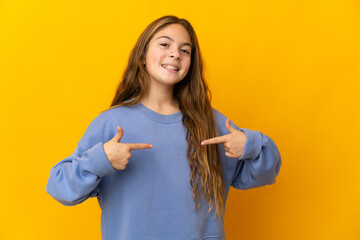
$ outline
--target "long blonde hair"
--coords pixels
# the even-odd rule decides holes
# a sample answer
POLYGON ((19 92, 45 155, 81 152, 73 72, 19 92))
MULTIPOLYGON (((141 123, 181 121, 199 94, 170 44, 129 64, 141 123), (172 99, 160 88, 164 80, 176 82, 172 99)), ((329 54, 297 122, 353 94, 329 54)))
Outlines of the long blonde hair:
POLYGON ((131 52, 128 63, 121 80, 115 91, 115 95, 109 109, 124 105, 133 105, 139 103, 142 98, 149 89, 149 76, 143 63, 146 57, 148 45, 153 36, 161 29, 170 24, 180 24, 187 30, 190 36, 192 48, 191 55, 191 64, 188 72, 184 79, 174 85, 174 97, 179 102, 179 106, 182 113, 182 123, 187 128, 186 139, 188 143, 187 153, 188 161, 191 172, 190 184, 193 190, 193 197, 196 209, 201 205, 200 192, 204 199, 208 202, 209 206, 208 215, 214 206, 216 207, 215 217, 219 215, 223 220, 224 214, 225 188, 219 146, 215 144, 204 146, 200 145, 201 141, 217 136, 217 129, 213 112, 210 102, 211 98, 211 93, 205 81, 203 70, 203 63, 196 34, 192 26, 187 20, 172 16, 164 16, 152 22, 141 34, 131 52), (201 191, 199 188, 201 182, 201 191))

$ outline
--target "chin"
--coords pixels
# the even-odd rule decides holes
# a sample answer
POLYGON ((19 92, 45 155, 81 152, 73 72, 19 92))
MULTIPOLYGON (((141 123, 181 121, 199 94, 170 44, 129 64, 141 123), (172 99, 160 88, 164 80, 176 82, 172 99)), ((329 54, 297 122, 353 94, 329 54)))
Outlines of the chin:
POLYGON ((181 81, 175 81, 173 82, 164 82, 164 84, 169 86, 173 86, 179 82, 181 81))
POLYGON ((181 79, 175 79, 177 80, 171 79, 172 80, 168 79, 164 79, 162 82, 163 84, 170 85, 174 85, 179 82, 183 80, 181 79))

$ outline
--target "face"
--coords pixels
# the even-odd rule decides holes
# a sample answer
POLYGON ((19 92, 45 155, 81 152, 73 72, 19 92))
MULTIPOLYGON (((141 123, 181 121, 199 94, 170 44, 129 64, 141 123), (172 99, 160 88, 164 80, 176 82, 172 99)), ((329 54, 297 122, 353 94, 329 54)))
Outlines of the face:
POLYGON ((171 86, 180 81, 185 77, 189 69, 191 60, 191 42, 189 34, 183 26, 179 24, 171 24, 158 31, 152 38, 149 43, 145 61, 147 71, 150 77, 151 83, 155 82, 159 84, 171 86))

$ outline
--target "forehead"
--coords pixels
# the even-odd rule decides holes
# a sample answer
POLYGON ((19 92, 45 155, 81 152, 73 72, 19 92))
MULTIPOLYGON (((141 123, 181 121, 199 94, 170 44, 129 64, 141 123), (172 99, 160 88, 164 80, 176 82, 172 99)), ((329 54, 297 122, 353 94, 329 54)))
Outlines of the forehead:
POLYGON ((161 29, 154 35, 153 40, 157 40, 160 37, 164 36, 169 37, 172 39, 173 39, 178 42, 183 43, 188 42, 186 43, 191 43, 191 39, 189 34, 188 32, 182 25, 178 24, 170 24, 161 29))

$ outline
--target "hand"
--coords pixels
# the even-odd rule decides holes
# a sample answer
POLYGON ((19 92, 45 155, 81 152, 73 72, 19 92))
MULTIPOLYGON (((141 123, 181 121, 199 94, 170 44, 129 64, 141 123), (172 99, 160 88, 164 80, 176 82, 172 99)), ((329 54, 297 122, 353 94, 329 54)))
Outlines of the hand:
POLYGON ((214 144, 221 143, 223 144, 225 151, 225 156, 233 158, 238 158, 243 154, 244 150, 245 143, 247 139, 246 135, 244 132, 236 130, 230 123, 230 119, 229 121, 228 117, 225 123, 226 127, 229 132, 229 134, 222 136, 216 137, 202 141, 201 144, 202 145, 214 144))
POLYGON ((103 145, 104 150, 109 161, 114 168, 118 170, 124 170, 129 161, 130 156, 131 158, 131 152, 129 151, 143 149, 152 148, 152 144, 138 143, 120 143, 120 141, 123 135, 123 130, 119 125, 117 128, 118 132, 116 134, 112 139, 105 143, 103 145))

